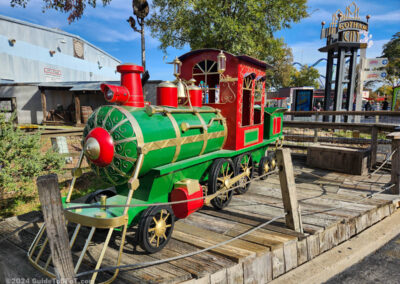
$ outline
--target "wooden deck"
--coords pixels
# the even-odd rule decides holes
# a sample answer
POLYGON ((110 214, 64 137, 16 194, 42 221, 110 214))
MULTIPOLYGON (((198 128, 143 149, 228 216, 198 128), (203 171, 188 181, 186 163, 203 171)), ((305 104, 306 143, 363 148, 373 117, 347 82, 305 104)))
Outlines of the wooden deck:
MULTIPOLYGON (((399 204, 399 197, 387 194, 379 194, 371 198, 363 199, 367 194, 379 191, 390 179, 390 173, 384 172, 374 175, 369 180, 367 176, 353 176, 326 171, 307 168, 302 161, 296 161, 295 166, 297 193, 302 214, 304 234, 298 233, 286 228, 284 219, 279 220, 242 238, 220 247, 188 258, 145 268, 121 271, 115 283, 176 283, 180 282, 193 283, 264 283, 276 278, 288 271, 343 242, 394 212, 399 204), (303 171, 322 176, 328 180, 304 173, 303 171)), ((238 235, 266 221, 283 214, 283 208, 278 176, 274 175, 263 181, 255 181, 247 194, 240 196, 236 195, 226 210, 220 211, 207 207, 193 214, 187 219, 176 222, 172 240, 161 252, 151 255, 144 254, 134 243, 135 236, 132 229, 128 234, 121 265, 163 259, 184 254, 222 242, 238 235)), ((0 245, 0 264, 8 277, 45 279, 45 277, 31 266, 26 257, 27 250, 42 222, 35 222, 0 245)), ((92 269, 99 255, 105 232, 97 230, 81 271, 92 269)), ((0 236, 5 235, 39 215, 37 211, 25 215, 11 218, 0 222, 0 236)), ((117 234, 107 251, 103 266, 114 265, 120 238, 117 234)), ((73 251, 74 259, 78 256, 84 242, 83 238, 78 240, 73 251)), ((99 279, 110 277, 104 273, 99 279)), ((43 257, 50 252, 45 251, 43 257)))

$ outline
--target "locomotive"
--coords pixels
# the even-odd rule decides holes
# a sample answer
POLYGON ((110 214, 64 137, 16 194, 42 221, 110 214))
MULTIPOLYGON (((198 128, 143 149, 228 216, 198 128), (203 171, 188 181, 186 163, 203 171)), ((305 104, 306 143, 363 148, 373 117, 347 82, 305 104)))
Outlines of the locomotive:
MULTIPOLYGON (((112 232, 116 230, 122 231, 122 239, 117 264, 119 264, 126 233, 128 227, 137 225, 136 236, 139 244, 148 254, 162 250, 171 237, 175 220, 185 218, 206 204, 210 204, 219 211, 228 205, 234 194, 245 194, 255 173, 263 177, 276 166, 273 148, 282 144, 282 122, 285 109, 265 107, 265 71, 269 66, 264 62, 245 55, 237 56, 227 52, 213 49, 203 49, 189 52, 174 60, 175 82, 163 82, 157 86, 157 105, 152 105, 144 100, 141 78, 143 67, 131 64, 124 64, 116 67, 121 76, 121 86, 102 84, 101 89, 108 104, 100 107, 93 112, 84 128, 82 142, 83 149, 77 166, 73 171, 73 179, 67 196, 62 199, 67 222, 78 224, 71 238, 71 248, 81 227, 86 226, 91 229, 75 270, 78 270, 96 228, 109 229, 104 247, 108 246, 112 232), (81 165, 84 157, 95 173, 114 187, 94 192, 86 201, 101 206, 85 208, 85 204, 72 203, 70 200, 76 178, 81 175, 81 165)), ((49 271, 49 259, 45 267, 38 265, 37 247, 44 231, 43 225, 28 253, 29 259, 34 266, 51 277, 55 274, 49 271)), ((100 267, 104 254, 103 252, 95 268, 100 267)))

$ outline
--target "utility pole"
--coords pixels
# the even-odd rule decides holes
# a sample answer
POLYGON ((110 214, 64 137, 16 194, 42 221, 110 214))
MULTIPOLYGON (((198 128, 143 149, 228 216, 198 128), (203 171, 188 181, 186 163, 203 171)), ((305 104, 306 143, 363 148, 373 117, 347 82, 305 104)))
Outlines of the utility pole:
POLYGON ((145 49, 144 24, 145 26, 144 18, 148 15, 149 11, 149 6, 147 1, 145 0, 133 0, 132 2, 133 12, 136 17, 136 21, 131 15, 127 21, 128 21, 132 29, 136 32, 140 33, 141 35, 141 41, 142 61, 142 65, 145 71, 146 71, 145 49), (136 22, 140 27, 140 29, 137 27, 136 22))

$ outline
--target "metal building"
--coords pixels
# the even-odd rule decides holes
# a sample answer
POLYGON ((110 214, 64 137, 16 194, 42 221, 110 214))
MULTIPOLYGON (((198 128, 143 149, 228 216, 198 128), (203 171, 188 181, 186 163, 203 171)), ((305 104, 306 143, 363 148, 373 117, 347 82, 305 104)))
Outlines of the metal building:
POLYGON ((52 82, 85 81, 119 80, 119 74, 116 74, 116 67, 120 61, 78 36, 63 31, 34 24, 8 17, 0 15, 0 81, 17 83, 28 82, 52 82))

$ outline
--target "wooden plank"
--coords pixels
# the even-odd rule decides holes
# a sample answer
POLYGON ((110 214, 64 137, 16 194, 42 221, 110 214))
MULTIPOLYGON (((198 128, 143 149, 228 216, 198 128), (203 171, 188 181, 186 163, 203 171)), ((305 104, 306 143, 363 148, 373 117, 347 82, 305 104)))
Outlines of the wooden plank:
POLYGON ((377 155, 378 139, 378 129, 375 125, 371 130, 371 146, 370 161, 370 169, 371 169, 375 166, 376 162, 377 155))
POLYGON ((241 264, 237 264, 237 265, 227 268, 227 282, 230 284, 242 284, 244 281, 243 269, 243 265, 241 264))
POLYGON ((243 283, 266 283, 272 280, 272 258, 271 253, 268 252, 263 255, 259 256, 254 259, 243 262, 243 283))
POLYGON ((18 246, 17 246, 12 242, 6 240, 1 244, 0 249, 0 283, 16 283, 11 280, 20 279, 36 279, 40 279, 44 281, 49 281, 50 284, 51 279, 42 274, 38 271, 27 261, 26 256, 26 250, 22 249, 18 246), (4 281, 2 282, 2 276, 4 281))
MULTIPOLYGON (((228 210, 218 211, 214 210, 211 208, 206 206, 199 212, 205 214, 222 218, 226 220, 232 220, 239 223, 251 225, 258 225, 269 220, 263 216, 256 215, 246 212, 246 213, 238 211, 239 212, 233 211, 226 211, 228 210)), ((293 236, 302 239, 306 237, 307 235, 303 233, 296 232, 281 226, 279 226, 268 224, 262 228, 270 230, 271 231, 280 233, 285 234, 289 236, 293 236)), ((227 209, 229 209, 229 205, 228 207, 227 209)))
POLYGON ((69 239, 67 229, 65 225, 65 220, 61 200, 61 196, 58 184, 58 176, 52 173, 51 175, 41 176, 37 179, 37 186, 42 209, 46 226, 47 237, 48 237, 51 250, 52 259, 55 269, 57 280, 68 283, 76 283, 76 281, 72 256, 69 244, 69 239))
POLYGON ((290 149, 284 148, 286 149, 277 149, 276 154, 278 163, 279 171, 279 175, 282 193, 283 204, 285 211, 287 214, 285 218, 286 220, 286 225, 290 228, 298 232, 303 232, 301 217, 299 213, 299 209, 297 199, 293 168, 290 152, 290 149))
MULTIPOLYGON (((231 246, 225 245, 212 249, 211 251, 226 257, 231 260, 236 261, 234 262, 240 263, 249 258, 254 258, 256 253, 245 250, 239 249, 231 246)), ((199 248, 207 248, 211 246, 216 244, 216 242, 209 240, 199 239, 195 239, 189 234, 184 233, 179 231, 174 231, 173 238, 180 241, 187 243, 199 248)))

